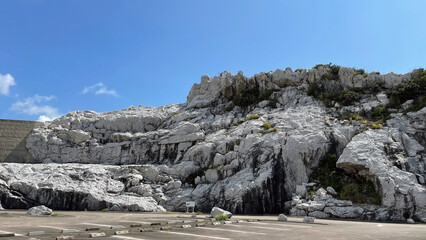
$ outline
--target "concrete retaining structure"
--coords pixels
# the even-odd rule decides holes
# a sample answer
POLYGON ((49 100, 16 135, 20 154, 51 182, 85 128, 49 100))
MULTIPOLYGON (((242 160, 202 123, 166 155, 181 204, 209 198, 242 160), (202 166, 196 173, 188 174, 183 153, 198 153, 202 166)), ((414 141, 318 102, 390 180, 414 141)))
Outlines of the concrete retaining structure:
POLYGON ((34 159, 27 149, 26 146, 26 138, 32 130, 42 124, 41 122, 29 121, 8 120, 4 120, 0 119, 0 162, 30 163, 34 163, 34 159))

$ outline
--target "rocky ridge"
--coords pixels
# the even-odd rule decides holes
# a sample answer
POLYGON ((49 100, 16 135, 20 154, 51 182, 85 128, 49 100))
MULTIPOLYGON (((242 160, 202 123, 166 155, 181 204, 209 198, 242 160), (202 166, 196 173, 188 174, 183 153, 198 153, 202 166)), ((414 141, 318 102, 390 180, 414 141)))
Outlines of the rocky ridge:
MULTIPOLYGON (((311 173, 318 167, 320 160, 332 152, 338 155, 337 167, 358 178, 373 181, 382 200, 381 205, 373 207, 387 213, 377 220, 404 220, 411 217, 418 221, 426 217, 425 156, 426 108, 407 113, 397 109, 378 127, 371 127, 370 121, 338 118, 349 113, 368 116, 377 108, 389 103, 388 89, 410 81, 418 70, 405 74, 358 74, 357 69, 323 65, 308 70, 277 70, 273 72, 257 74, 248 78, 240 72, 236 75, 226 72, 212 78, 203 75, 200 84, 194 84, 185 103, 158 107, 134 107, 114 112, 98 113, 91 111, 72 112, 34 130, 27 138, 27 146, 37 164, 0 163, 0 199, 5 208, 26 208, 42 204, 54 209, 87 210, 170 211, 184 211, 186 201, 197 201, 197 209, 207 212, 215 205, 235 213, 282 213, 285 205, 295 201, 297 186, 309 182, 311 173), (367 89, 379 86, 375 93, 362 93, 351 102, 323 102, 308 93, 314 84, 325 91, 346 93, 352 89, 367 89)), ((360 218, 362 214, 344 214, 347 209, 325 206, 317 213, 303 212, 310 215, 360 218)))

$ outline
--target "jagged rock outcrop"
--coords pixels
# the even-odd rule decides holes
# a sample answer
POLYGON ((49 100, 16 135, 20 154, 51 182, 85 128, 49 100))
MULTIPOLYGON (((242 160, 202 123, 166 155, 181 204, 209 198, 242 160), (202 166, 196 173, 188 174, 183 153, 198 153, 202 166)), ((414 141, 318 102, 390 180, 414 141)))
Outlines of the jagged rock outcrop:
MULTIPOLYGON (((55 209, 94 209, 157 211, 185 209, 185 201, 196 201, 198 209, 207 212, 215 205, 235 213, 282 213, 286 202, 291 200, 294 192, 304 195, 308 189, 296 186, 309 182, 309 176, 323 158, 330 152, 340 155, 338 166, 353 175, 374 180, 384 202, 381 209, 392 214, 378 214, 397 220, 407 217, 424 217, 425 201, 420 194, 425 192, 425 109, 407 114, 393 113, 384 130, 366 130, 369 122, 358 120, 338 120, 339 116, 350 113, 371 115, 374 108, 389 103, 385 89, 410 80, 414 73, 402 75, 359 74, 355 69, 324 65, 308 70, 293 71, 289 69, 257 74, 247 78, 240 72, 236 75, 226 72, 212 78, 203 75, 200 84, 194 84, 185 103, 158 107, 133 107, 119 111, 100 113, 89 111, 72 112, 34 130, 27 138, 27 147, 38 164, 29 165, 0 163, 0 195, 3 205, 8 208, 19 208, 42 204, 55 209), (376 94, 362 94, 348 105, 335 102, 326 105, 306 93, 314 83, 325 89, 339 91, 355 87, 364 88, 377 84, 381 87, 376 94), (392 189, 399 194, 394 203, 384 193, 384 189, 392 189), (382 182, 380 178, 394 179, 388 183, 382 182), (378 173, 375 167, 384 169, 386 173, 378 173)), ((296 214, 308 213, 315 217, 355 217, 350 209, 338 209, 343 206, 316 203, 296 210, 296 214)))
POLYGON ((107 209, 137 211, 164 211, 164 207, 158 206, 157 202, 152 196, 146 197, 141 196, 125 191, 134 185, 138 185, 142 178, 138 171, 128 167, 96 165, 64 164, 24 164, 10 163, 0 165, 0 177, 3 181, 0 185, 3 189, 1 196, 3 202, 10 208, 26 208, 40 204, 52 207, 57 210, 98 210, 107 209), (25 196, 19 201, 15 200, 20 196, 25 196))

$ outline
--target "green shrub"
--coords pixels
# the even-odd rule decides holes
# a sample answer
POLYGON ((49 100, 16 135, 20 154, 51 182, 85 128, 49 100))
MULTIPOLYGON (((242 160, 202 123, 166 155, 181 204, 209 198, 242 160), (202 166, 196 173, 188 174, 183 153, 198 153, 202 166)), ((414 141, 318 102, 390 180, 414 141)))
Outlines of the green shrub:
POLYGON ((374 108, 372 112, 372 117, 376 119, 380 119, 389 115, 388 109, 384 106, 378 106, 374 108))
POLYGON ((302 72, 304 69, 299 68, 294 71, 296 72, 302 72))
POLYGON ((270 97, 275 90, 272 89, 268 89, 262 92, 260 92, 259 86, 257 83, 255 86, 249 87, 244 88, 240 93, 240 94, 233 99, 234 104, 241 107, 247 107, 251 105, 256 104, 264 100, 269 100, 270 97))
POLYGON ((263 123, 262 127, 267 130, 271 128, 271 124, 268 122, 264 122, 264 125, 263 123))
POLYGON ((104 212, 108 212, 108 209, 103 209, 100 211, 104 212))
POLYGON ((273 132, 277 132, 278 130, 275 126, 274 128, 270 128, 266 130, 263 130, 259 131, 259 133, 264 134, 272 133, 273 132))
MULTIPOLYGON (((328 154, 325 158, 321 159, 318 166, 312 173, 309 181, 318 183, 319 187, 325 188, 329 186, 333 187, 338 194, 335 196, 339 199, 351 200, 356 203, 380 204, 380 197, 377 193, 372 182, 357 178, 347 174, 343 170, 336 168, 337 156, 334 154, 328 154)), ((312 188, 308 190, 313 191, 312 188)))
POLYGON ((319 69, 321 67, 326 68, 330 66, 331 64, 332 63, 328 64, 318 64, 313 67, 315 69, 319 69))
POLYGON ((362 116, 354 113, 350 113, 348 114, 339 116, 338 119, 341 120, 351 120, 362 121, 366 121, 366 119, 362 116))
POLYGON ((228 219, 228 217, 226 215, 220 214, 218 215, 217 215, 215 219, 218 221, 223 221, 228 219))
POLYGON ((364 71, 366 70, 362 69, 356 69, 353 75, 355 76, 359 75, 363 75, 363 77, 367 77, 369 74, 364 71))
POLYGON ((355 203, 368 203, 373 204, 380 205, 381 199, 380 201, 380 197, 375 190, 374 185, 371 181, 367 181, 365 182, 351 183, 344 186, 340 194, 340 198, 345 200, 349 200, 355 203))
POLYGON ((321 80, 339 80, 339 75, 338 75, 340 67, 341 66, 335 65, 330 64, 330 65, 327 66, 330 68, 329 72, 321 76, 321 80))
POLYGON ((318 84, 314 83, 312 84, 308 87, 307 95, 308 94, 310 96, 315 97, 313 98, 319 99, 323 92, 323 91, 318 84))
POLYGON ((348 90, 346 89, 341 91, 333 92, 328 92, 326 91, 317 84, 313 82, 308 88, 307 94, 323 102, 327 107, 331 107, 333 106, 333 102, 337 102, 345 106, 350 105, 356 101, 360 100, 361 95, 358 93, 352 90, 348 90))
POLYGON ((413 112, 415 112, 420 110, 425 107, 426 107, 426 96, 420 96, 416 98, 411 106, 405 110, 404 109, 404 113, 413 112))
POLYGON ((261 115, 257 114, 254 114, 244 119, 246 121, 252 120, 259 119, 261 115))
POLYGON ((230 105, 226 107, 225 110, 227 112, 229 112, 233 110, 234 106, 235 105, 230 105))
POLYGON ((403 82, 391 88, 387 93, 390 99, 389 107, 394 108, 399 108, 401 104, 410 99, 414 99, 417 103, 424 101, 424 97, 426 94, 426 72, 424 69, 420 69, 412 78, 409 82, 403 82))

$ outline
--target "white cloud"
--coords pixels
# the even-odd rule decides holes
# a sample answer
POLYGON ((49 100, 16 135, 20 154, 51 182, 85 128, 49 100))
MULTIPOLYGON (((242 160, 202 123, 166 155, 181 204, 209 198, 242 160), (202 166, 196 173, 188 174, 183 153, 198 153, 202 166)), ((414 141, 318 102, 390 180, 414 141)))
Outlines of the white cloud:
POLYGON ((13 77, 9 74, 4 75, 0 74, 0 94, 3 95, 9 95, 10 87, 16 84, 13 77))
POLYGON ((50 121, 54 119, 59 117, 58 109, 53 107, 49 105, 41 105, 40 103, 44 102, 48 102, 56 98, 53 96, 44 96, 36 95, 34 96, 26 99, 22 101, 18 101, 12 104, 11 108, 10 109, 19 113, 21 113, 29 115, 39 115, 38 121, 50 121))
POLYGON ((106 85, 101 82, 98 83, 91 86, 84 87, 84 88, 81 93, 84 94, 88 93, 92 93, 92 92, 96 95, 104 94, 111 95, 115 97, 118 97, 119 95, 117 93, 114 89, 108 89, 106 85))

